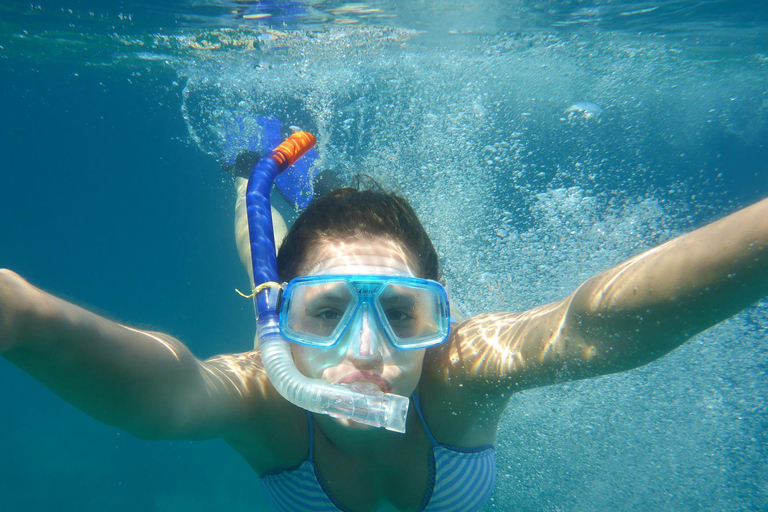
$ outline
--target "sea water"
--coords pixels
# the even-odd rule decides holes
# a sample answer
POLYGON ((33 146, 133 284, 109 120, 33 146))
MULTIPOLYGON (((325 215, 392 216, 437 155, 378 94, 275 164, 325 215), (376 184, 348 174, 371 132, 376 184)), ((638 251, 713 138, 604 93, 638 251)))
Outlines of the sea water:
MULTIPOLYGON (((178 1, 162 3, 46 0, 42 2, 4 2, 0 15, 0 267, 11 268, 44 289, 126 324, 171 333, 202 357, 250 349, 253 337, 252 306, 232 291, 248 287, 233 245, 231 180, 219 168, 233 150, 232 137, 259 137, 256 116, 270 115, 318 135, 318 169, 332 169, 345 183, 362 173, 411 200, 436 245, 455 303, 468 313, 522 310, 564 297, 587 278, 631 256, 768 195, 768 11, 762 1, 568 2, 285 1, 259 2, 178 1)), ((498 487, 484 510, 563 511, 606 510, 763 510, 768 508, 768 303, 764 300, 650 365, 626 373, 528 391, 514 396, 498 430, 498 487)), ((249 467, 224 442, 156 442, 140 440, 88 418, 5 361, 0 361, 0 510, 121 511, 266 510, 266 499, 249 467)))

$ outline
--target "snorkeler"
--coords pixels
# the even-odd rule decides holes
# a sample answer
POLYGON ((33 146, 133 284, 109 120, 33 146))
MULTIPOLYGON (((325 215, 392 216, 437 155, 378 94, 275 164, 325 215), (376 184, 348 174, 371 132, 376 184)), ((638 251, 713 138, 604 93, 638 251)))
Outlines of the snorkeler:
MULTIPOLYGON (((41 291, 10 270, 0 270, 0 353, 91 417, 147 439, 224 439, 244 457, 261 479, 276 511, 366 511, 409 510, 469 512, 478 509, 492 492, 495 475, 493 447, 499 420, 513 393, 526 389, 632 369, 659 358, 698 333, 726 319, 768 294, 768 199, 641 254, 586 281, 565 299, 521 313, 487 313, 452 323, 447 295, 441 284, 437 253, 411 206, 401 196, 342 187, 314 200, 294 223, 279 248, 275 268, 269 268, 275 257, 268 192, 258 191, 285 162, 272 153, 255 165, 245 196, 250 224, 248 240, 239 239, 241 255, 253 272, 262 349, 198 361, 182 343, 169 335, 122 326, 41 291), (267 177, 257 184, 252 175, 264 172, 267 177)), ((293 157, 305 150, 312 140, 302 142, 293 157)))

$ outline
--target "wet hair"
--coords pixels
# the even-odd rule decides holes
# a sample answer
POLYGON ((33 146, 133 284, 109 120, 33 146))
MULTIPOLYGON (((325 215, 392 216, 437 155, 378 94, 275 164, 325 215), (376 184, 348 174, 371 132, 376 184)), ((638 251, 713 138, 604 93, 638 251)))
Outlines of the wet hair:
POLYGON ((282 244, 277 257, 279 277, 284 282, 296 277, 300 267, 306 260, 311 251, 321 242, 327 240, 347 240, 353 238, 364 240, 382 237, 399 242, 419 263, 420 277, 435 280, 439 279, 439 271, 437 254, 429 237, 410 204, 403 198, 395 194, 371 190, 359 190, 347 187, 334 190, 311 203, 292 226, 282 244))

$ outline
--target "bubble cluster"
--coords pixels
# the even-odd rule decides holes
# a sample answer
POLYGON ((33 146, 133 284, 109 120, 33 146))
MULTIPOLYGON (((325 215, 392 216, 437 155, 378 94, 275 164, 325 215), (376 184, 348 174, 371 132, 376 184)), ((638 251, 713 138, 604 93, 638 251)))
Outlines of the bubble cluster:
MULTIPOLYGON (((221 158, 228 127, 238 123, 249 136, 254 116, 271 115, 317 134, 321 168, 331 169, 348 182, 359 172, 411 200, 436 245, 456 303, 469 313, 522 310, 564 297, 587 278, 723 213, 728 172, 715 164, 722 134, 748 146, 765 134, 768 118, 763 82, 768 65, 759 59, 736 60, 680 51, 680 42, 650 35, 640 42, 631 36, 601 35, 503 34, 457 39, 447 43, 416 32, 385 27, 346 27, 316 33, 299 31, 262 37, 242 31, 158 43, 176 51, 172 64, 184 82, 184 113, 192 140, 204 151, 221 158), (725 80, 724 68, 742 77, 739 81, 725 80)), ((753 410, 766 386, 756 374, 741 375, 739 361, 766 360, 757 335, 767 324, 764 304, 750 321, 741 317, 698 338, 670 356, 636 372, 523 393, 514 399, 499 434, 500 474, 498 491, 487 509, 518 510, 699 509, 703 502, 697 498, 702 479, 717 481, 706 494, 713 503, 765 499, 764 490, 742 491, 727 471, 748 478, 735 459, 757 473, 766 469, 750 429, 763 424, 753 410), (762 391, 729 393, 730 383, 762 391), (715 372, 727 382, 705 378, 715 372), (648 489, 667 485, 661 495, 648 489), (696 425, 693 431, 678 428, 686 424, 696 425), (713 465, 726 470, 707 471, 713 465)))

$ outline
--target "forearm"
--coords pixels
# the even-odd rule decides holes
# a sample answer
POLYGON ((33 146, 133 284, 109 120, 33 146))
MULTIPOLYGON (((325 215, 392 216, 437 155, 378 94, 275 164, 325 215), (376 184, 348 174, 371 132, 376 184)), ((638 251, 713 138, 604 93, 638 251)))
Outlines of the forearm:
POLYGON ((659 246, 589 280, 575 292, 569 314, 569 325, 576 326, 585 338, 602 342, 598 346, 622 356, 627 355, 633 363, 641 364, 670 350, 697 333, 722 321, 768 294, 768 199, 758 203, 711 224, 659 246))
POLYGON ((5 326, 11 326, 0 339, 3 356, 49 388, 64 399, 98 420, 145 437, 165 437, 180 429, 179 424, 185 419, 179 407, 187 396, 200 388, 202 380, 199 363, 183 345, 169 336, 142 332, 122 326, 48 294, 30 285, 16 276, 13 283, 15 307, 9 307, 8 278, 0 286, 0 306, 5 326))

